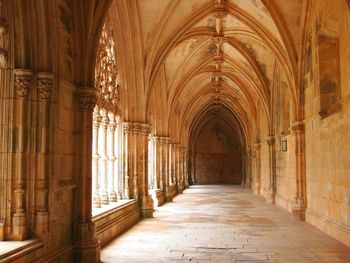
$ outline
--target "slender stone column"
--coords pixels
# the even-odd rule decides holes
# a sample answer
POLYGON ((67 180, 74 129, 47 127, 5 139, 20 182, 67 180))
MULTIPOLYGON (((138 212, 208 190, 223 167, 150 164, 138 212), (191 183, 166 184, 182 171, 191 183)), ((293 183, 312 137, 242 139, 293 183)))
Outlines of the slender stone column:
POLYGON ((116 161, 115 150, 115 133, 117 126, 116 122, 115 121, 115 115, 111 112, 108 116, 109 120, 108 129, 108 135, 107 139, 108 149, 107 155, 108 153, 108 192, 109 202, 116 202, 117 200, 117 195, 115 189, 115 165, 116 161))
POLYGON ((179 143, 177 146, 176 162, 177 166, 177 171, 178 183, 177 187, 178 193, 183 193, 184 188, 183 171, 183 166, 182 147, 179 143))
POLYGON ((163 156, 162 158, 163 162, 163 189, 167 203, 172 201, 172 196, 171 196, 169 187, 171 182, 169 168, 169 152, 170 138, 164 137, 163 138, 163 152, 162 150, 163 156))
POLYGON ((171 177, 170 185, 176 185, 176 180, 175 163, 175 144, 169 144, 169 157, 170 161, 169 165, 170 179, 171 177))
POLYGON ((151 129, 149 124, 144 123, 140 125, 140 136, 138 136, 138 147, 139 151, 137 155, 137 171, 140 178, 139 192, 141 203, 141 212, 143 217, 146 218, 153 217, 153 209, 154 211, 153 201, 148 191, 149 188, 148 183, 148 175, 147 171, 148 157, 148 139, 151 129))
POLYGON ((154 173, 156 184, 155 183, 156 187, 154 188, 158 189, 161 189, 161 183, 160 166, 160 138, 158 137, 153 137, 154 141, 154 173))
POLYGON ((187 148, 183 148, 183 168, 184 180, 185 188, 188 188, 189 187, 188 172, 188 150, 187 148))
POLYGON ((163 146, 164 142, 162 138, 163 137, 159 137, 158 139, 157 150, 158 161, 159 179, 159 189, 163 190, 164 188, 164 179, 163 156, 163 146))
POLYGON ((255 160, 255 166, 256 178, 254 188, 254 193, 258 195, 260 194, 261 184, 261 176, 260 171, 261 167, 260 158, 260 151, 261 145, 260 143, 256 143, 255 146, 256 157, 255 160))
POLYGON ((123 154, 124 173, 124 198, 126 199, 130 199, 130 195, 129 178, 129 172, 130 174, 129 165, 129 139, 130 135, 131 123, 125 122, 123 123, 124 141, 123 150, 124 156, 123 154))
POLYGON ((15 212, 12 219, 14 240, 23 240, 27 238, 27 231, 28 233, 27 225, 26 202, 26 193, 27 189, 26 184, 26 175, 28 159, 26 155, 28 147, 26 137, 26 128, 28 127, 29 113, 29 100, 32 76, 32 71, 24 69, 16 69, 14 72, 15 76, 14 83, 18 99, 18 147, 16 156, 17 162, 17 168, 14 186, 14 190, 15 212))
POLYGON ((79 106, 76 112, 76 121, 77 125, 76 144, 77 153, 76 164, 76 177, 77 181, 76 198, 75 214, 74 243, 74 249, 76 261, 80 263, 85 262, 99 262, 100 256, 100 246, 96 236, 95 226, 92 220, 92 171, 91 167, 92 161, 92 116, 93 110, 96 104, 96 98, 95 91, 91 88, 82 88, 77 90, 78 106, 79 106))
POLYGON ((272 135, 268 137, 267 141, 269 148, 269 173, 270 171, 269 178, 269 187, 268 191, 267 202, 273 204, 275 203, 275 148, 274 150, 275 142, 275 137, 272 135))
POLYGON ((39 99, 40 103, 39 108, 41 116, 39 119, 40 133, 38 167, 38 171, 36 181, 36 236, 40 237, 45 240, 44 234, 47 233, 48 223, 48 197, 49 173, 50 173, 49 169, 50 125, 50 113, 51 109, 50 105, 51 95, 53 86, 54 76, 50 73, 46 73, 42 72, 37 74, 37 85, 39 93, 39 99))
POLYGON ((107 142, 107 131, 109 122, 108 117, 108 112, 104 109, 100 109, 100 113, 102 117, 102 121, 100 127, 100 140, 101 138, 100 146, 100 153, 99 151, 100 157, 100 166, 99 164, 100 170, 101 190, 101 203, 104 204, 109 204, 109 200, 107 188, 108 181, 107 174, 108 169, 107 142))
POLYGON ((100 110, 98 106, 95 106, 93 114, 93 148, 92 165, 92 169, 93 199, 93 208, 97 208, 101 207, 101 201, 99 191, 99 172, 98 165, 100 157, 98 152, 99 148, 99 129, 102 118, 99 112, 100 110))
MULTIPOLYGON (((135 200, 139 200, 139 184, 138 163, 138 155, 140 150, 141 150, 138 146, 139 143, 138 140, 140 136, 141 128, 140 123, 133 123, 132 126, 132 140, 131 145, 132 149, 129 155, 131 159, 131 161, 132 173, 131 171, 132 176, 131 180, 132 184, 132 189, 133 197, 135 200)), ((148 137, 147 139, 147 147, 148 145, 148 137)))
POLYGON ((304 123, 301 121, 295 121, 292 126, 291 129, 295 137, 295 143, 296 165, 296 190, 295 197, 293 201, 292 213, 294 218, 297 218, 301 220, 305 220, 306 200, 306 189, 305 166, 305 144, 304 123))

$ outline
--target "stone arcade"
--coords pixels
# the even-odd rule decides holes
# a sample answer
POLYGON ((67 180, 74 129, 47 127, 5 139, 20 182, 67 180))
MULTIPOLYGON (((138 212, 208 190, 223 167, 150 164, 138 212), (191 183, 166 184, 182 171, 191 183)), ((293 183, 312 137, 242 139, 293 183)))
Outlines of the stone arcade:
MULTIPOLYGON (((271 210, 271 223, 279 205, 290 217, 290 229, 322 230, 318 236, 326 244, 339 244, 330 248, 320 246, 313 256, 325 256, 326 250, 334 256, 325 262, 350 262, 350 0, 49 0, 0 0, 0 262, 100 262, 102 249, 110 242, 136 224, 159 221, 161 227, 165 207, 173 210, 174 221, 187 218, 181 213, 181 202, 188 202, 214 210, 219 207, 232 212, 235 198, 246 198, 266 217, 271 210), (211 207, 209 198, 205 205, 195 197, 202 198, 198 189, 226 198, 211 207)), ((240 242, 239 247, 229 247, 229 243, 222 243, 230 260, 250 262, 245 255, 253 249, 240 242)), ((169 260, 223 262, 215 253, 206 251, 203 257, 172 256, 169 244, 169 260)), ((235 212, 234 220, 225 219, 225 210, 218 210, 217 216, 229 227, 243 222, 235 212)), ((272 250, 274 257, 262 256, 262 261, 279 261, 278 251, 272 250)), ((271 232, 264 237, 272 244, 274 227, 270 226, 271 232)), ((116 255, 112 262, 124 261, 116 255)), ((248 245, 251 236, 245 235, 248 245)), ((199 207, 193 206, 193 215, 199 207)), ((219 237, 213 233, 212 240, 219 237)))

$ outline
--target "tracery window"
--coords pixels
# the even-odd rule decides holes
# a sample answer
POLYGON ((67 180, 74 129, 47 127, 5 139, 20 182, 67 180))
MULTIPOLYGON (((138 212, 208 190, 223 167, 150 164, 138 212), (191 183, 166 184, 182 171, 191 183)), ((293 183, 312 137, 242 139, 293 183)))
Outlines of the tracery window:
POLYGON ((120 160, 118 159, 121 141, 119 134, 121 134, 120 116, 118 115, 119 93, 118 79, 117 81, 118 71, 116 57, 115 46, 112 29, 107 18, 103 28, 99 42, 96 60, 95 73, 95 88, 97 91, 97 102, 93 114, 93 160, 92 165, 93 187, 93 208, 101 207, 101 205, 107 205, 111 202, 116 202, 121 191, 119 182, 122 181, 119 177, 119 164, 120 160))

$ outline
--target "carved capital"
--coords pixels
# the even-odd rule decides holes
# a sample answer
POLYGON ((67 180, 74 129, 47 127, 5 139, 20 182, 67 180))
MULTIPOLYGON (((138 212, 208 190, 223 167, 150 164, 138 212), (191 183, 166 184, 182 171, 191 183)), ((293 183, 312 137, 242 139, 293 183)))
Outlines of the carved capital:
POLYGON ((275 144, 275 137, 272 135, 268 136, 268 137, 266 141, 268 144, 269 145, 271 146, 275 144))
POLYGON ((124 134, 129 134, 131 126, 131 123, 127 122, 124 122, 123 125, 123 130, 124 134))
POLYGON ((37 82, 39 93, 40 99, 43 100, 50 100, 53 86, 54 78, 54 76, 50 73, 43 72, 39 72, 37 75, 37 82))
POLYGON ((144 123, 140 125, 141 129, 141 135, 146 136, 148 136, 151 132, 151 125, 146 123, 144 123))
POLYGON ((141 128, 141 124, 139 123, 133 123, 132 126, 132 131, 134 135, 138 135, 140 132, 141 128))
POLYGON ((15 77, 14 78, 14 83, 17 95, 20 98, 28 98, 30 89, 33 72, 31 70, 23 69, 15 69, 14 72, 15 77))
POLYGON ((91 88, 79 88, 77 92, 78 101, 80 109, 88 111, 93 111, 94 108, 96 104, 96 97, 95 90, 91 88))
POLYGON ((294 132, 304 132, 304 123, 301 121, 296 121, 292 123, 291 130, 294 132))

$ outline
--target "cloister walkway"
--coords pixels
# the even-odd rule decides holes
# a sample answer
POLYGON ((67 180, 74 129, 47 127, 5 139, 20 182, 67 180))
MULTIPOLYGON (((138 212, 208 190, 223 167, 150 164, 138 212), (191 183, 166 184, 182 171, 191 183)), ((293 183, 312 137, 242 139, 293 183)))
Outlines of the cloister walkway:
POLYGON ((271 204, 266 204, 263 198, 255 195, 250 191, 239 186, 223 185, 200 185, 190 187, 182 195, 178 195, 172 202, 157 208, 153 218, 143 220, 121 236, 102 249, 102 262, 221 262, 286 262, 290 263, 311 262, 350 262, 350 249, 305 222, 293 220, 288 212, 271 204))

